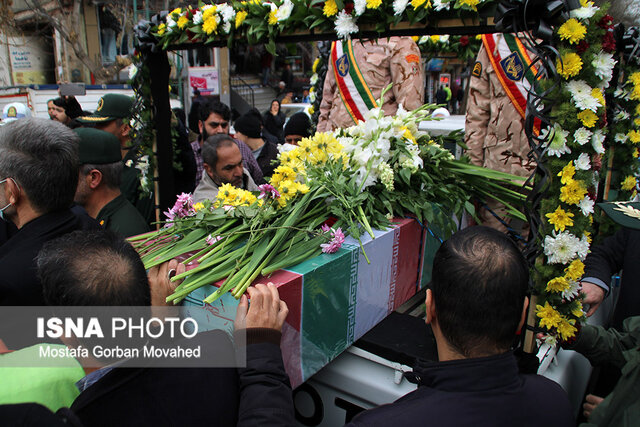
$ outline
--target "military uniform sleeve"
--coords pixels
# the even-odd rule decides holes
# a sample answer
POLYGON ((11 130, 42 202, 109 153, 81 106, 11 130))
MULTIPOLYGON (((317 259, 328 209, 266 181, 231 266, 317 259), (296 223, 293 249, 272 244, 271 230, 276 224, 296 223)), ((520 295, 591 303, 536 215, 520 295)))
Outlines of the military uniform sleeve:
POLYGON ((636 349, 640 343, 640 316, 627 318, 623 323, 623 330, 621 331, 611 328, 607 330, 600 326, 587 325, 582 328, 575 344, 569 348, 579 352, 589 359, 592 364, 596 365, 609 363, 621 369, 627 362, 628 351, 636 349))
POLYGON ((484 157, 483 150, 485 138, 487 134, 487 129, 490 118, 490 82, 486 69, 491 66, 487 53, 483 45, 480 49, 474 69, 470 78, 468 100, 466 115, 465 132, 465 143, 469 149, 467 151, 473 164, 480 166, 484 166, 484 157), (480 67, 480 71, 476 73, 477 67, 480 67))
POLYGON ((320 113, 318 117, 317 132, 327 132, 332 130, 331 124, 329 121, 329 114, 332 107, 333 100, 337 86, 334 74, 333 67, 330 63, 327 70, 323 87, 322 98, 319 111, 320 113))
MULTIPOLYGON (((622 269, 626 249, 630 230, 624 228, 617 231, 614 235, 610 236, 603 240, 601 244, 595 245, 591 248, 591 253, 585 258, 585 273, 582 280, 589 281, 588 278, 595 278, 600 280, 605 286, 611 282, 611 276, 622 269)), ((604 290, 608 291, 608 288, 604 290)))
POLYGON ((392 88, 397 104, 402 104, 403 108, 407 110, 414 110, 424 104, 424 77, 423 68, 421 62, 421 53, 416 43, 409 37, 402 37, 393 49, 390 64, 391 77, 394 84, 392 88))

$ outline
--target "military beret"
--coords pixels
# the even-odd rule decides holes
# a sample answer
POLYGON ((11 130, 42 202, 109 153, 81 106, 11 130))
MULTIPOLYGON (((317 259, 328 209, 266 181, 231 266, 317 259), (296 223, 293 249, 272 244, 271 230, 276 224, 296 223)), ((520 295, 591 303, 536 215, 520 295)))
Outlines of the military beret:
POLYGON ((77 128, 73 130, 80 136, 79 149, 80 164, 111 164, 122 160, 119 140, 116 136, 110 133, 92 128, 77 128))
POLYGON ((76 120, 82 123, 101 123, 111 121, 117 119, 130 118, 133 104, 133 99, 128 96, 120 94, 106 94, 99 100, 97 110, 91 115, 78 117, 76 120))
POLYGON ((640 202, 606 202, 602 203, 598 203, 598 206, 603 209, 608 216, 614 221, 624 227, 638 230, 640 227, 640 202))

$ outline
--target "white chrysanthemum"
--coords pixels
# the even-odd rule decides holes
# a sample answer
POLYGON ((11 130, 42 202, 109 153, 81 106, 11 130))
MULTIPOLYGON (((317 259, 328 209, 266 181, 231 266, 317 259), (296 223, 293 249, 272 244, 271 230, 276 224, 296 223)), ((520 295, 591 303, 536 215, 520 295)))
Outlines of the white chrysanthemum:
POLYGON ((231 32, 232 23, 230 22, 224 22, 222 26, 223 33, 227 33, 227 34, 231 32))
POLYGON ((614 121, 621 121, 629 119, 630 117, 629 113, 625 110, 623 110, 621 109, 616 112, 614 116, 614 121))
POLYGON ((172 33, 177 26, 177 25, 176 21, 170 16, 172 15, 168 15, 166 18, 166 24, 167 26, 166 31, 170 33, 171 31, 172 33))
POLYGON ((595 203, 589 196, 585 196, 578 204, 578 206, 581 210, 584 216, 588 216, 594 212, 594 207, 595 203))
POLYGON ((441 35, 438 41, 443 44, 448 42, 450 37, 449 35, 441 35))
POLYGON ((338 15, 335 22, 335 29, 338 37, 342 39, 346 39, 350 34, 358 32, 358 27, 351 16, 351 15, 342 10, 338 15))
POLYGON ((581 127, 574 132, 574 141, 580 145, 583 145, 590 141, 593 133, 589 130, 587 128, 581 127))
POLYGON ((604 154, 605 150, 603 144, 605 139, 605 135, 603 131, 599 129, 594 132, 594 133, 591 140, 592 146, 596 152, 596 153, 600 154, 604 154))
POLYGON ((418 44, 419 42, 419 44, 423 44, 429 41, 430 39, 430 37, 428 36, 424 36, 420 37, 418 44))
POLYGON ((278 21, 279 22, 280 22, 284 21, 290 17, 293 8, 293 4, 290 0, 285 0, 283 4, 277 9, 276 15, 275 15, 278 21))
POLYGON ((440 11, 450 6, 450 0, 433 0, 433 3, 432 3, 434 11, 440 11))
POLYGON ((402 14, 405 10, 407 6, 409 0, 394 0, 393 5, 394 15, 398 16, 402 14))
POLYGON ((570 12, 570 17, 573 18, 582 19, 582 20, 591 18, 599 9, 593 2, 586 2, 586 6, 574 9, 570 12))
POLYGON ((595 55, 591 63, 595 70, 595 75, 607 82, 612 79, 612 75, 613 69, 617 61, 613 59, 613 54, 601 51, 595 55))
POLYGON ((355 0, 354 3, 354 7, 355 15, 357 16, 361 16, 364 12, 366 8, 366 0, 355 0))
POLYGON ((587 153, 581 153, 578 158, 578 159, 574 160, 574 164, 576 169, 579 170, 589 170, 591 167, 589 156, 587 153))
POLYGON ((623 144, 627 142, 628 140, 628 135, 623 133, 619 133, 614 136, 614 138, 615 142, 623 144))
POLYGON ((568 300, 570 300, 578 296, 581 288, 580 287, 580 283, 576 281, 569 281, 569 287, 563 291, 562 292, 562 297, 568 300))
POLYGON ((309 92, 309 99, 311 103, 314 103, 316 100, 316 95, 315 91, 313 92, 309 92))
POLYGON ((545 335, 543 339, 541 342, 550 346, 551 347, 556 347, 558 343, 557 338, 555 335, 545 335))
POLYGON ((544 252, 550 264, 567 264, 575 258, 580 245, 580 240, 574 235, 567 231, 557 234, 554 230, 552 235, 546 235, 544 243, 544 252))
POLYGON ((551 140, 547 143, 548 149, 547 153, 550 157, 551 155, 555 156, 560 157, 564 154, 571 153, 570 149, 566 144, 567 137, 569 133, 565 131, 556 123, 554 126, 552 131, 548 130, 552 128, 546 128, 541 134, 541 139, 547 139, 550 132, 551 134, 551 140))
POLYGON ((131 64, 128 70, 128 76, 129 80, 133 79, 137 73, 138 69, 134 64, 131 64))
POLYGON ((595 113, 600 105, 598 100, 591 95, 592 89, 587 83, 582 80, 572 80, 566 84, 566 88, 569 92, 576 107, 581 110, 591 109, 595 113))
POLYGON ((226 22, 230 22, 228 23, 234 22, 236 13, 232 6, 226 3, 219 5, 217 10, 222 17, 225 23, 226 22))
POLYGON ((580 260, 584 261, 589 252, 590 245, 588 239, 586 235, 583 235, 581 239, 579 241, 576 252, 580 260))
POLYGON ((318 74, 313 74, 310 79, 310 84, 311 86, 315 86, 318 80, 318 74))
POLYGON ((194 24, 199 25, 203 23, 202 15, 202 11, 200 10, 198 10, 193 16, 193 20, 194 24))

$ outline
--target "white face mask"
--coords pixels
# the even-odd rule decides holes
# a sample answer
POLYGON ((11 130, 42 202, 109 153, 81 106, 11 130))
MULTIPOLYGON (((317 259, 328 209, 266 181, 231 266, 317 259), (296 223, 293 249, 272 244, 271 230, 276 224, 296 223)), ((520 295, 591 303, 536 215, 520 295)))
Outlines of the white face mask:
MULTIPOLYGON (((0 209, 0 219, 4 220, 4 210, 8 208, 8 207, 12 205, 12 203, 8 203, 7 205, 0 209)), ((0 185, 1 184, 5 182, 9 179, 14 180, 11 178, 7 178, 5 179, 0 181, 0 185)), ((15 184, 15 181, 14 182, 15 184)))

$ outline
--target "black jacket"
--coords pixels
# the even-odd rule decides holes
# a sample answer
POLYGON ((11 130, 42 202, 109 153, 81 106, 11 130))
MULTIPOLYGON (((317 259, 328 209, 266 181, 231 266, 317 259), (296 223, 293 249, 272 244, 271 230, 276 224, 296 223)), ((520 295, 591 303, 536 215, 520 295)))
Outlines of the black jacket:
MULTIPOLYGON (((267 340, 256 338, 247 333, 246 368, 114 368, 78 396, 70 408, 85 426, 142 426, 197 426, 204 425, 227 426, 293 426, 294 412, 290 383, 284 369, 279 342, 280 335, 276 332, 277 340, 272 336, 267 340)), ((226 349, 221 344, 220 331, 211 331, 200 335, 206 335, 217 344, 212 357, 228 357, 233 350, 230 344, 226 349)))
POLYGON ((264 126, 270 134, 275 136, 279 143, 284 143, 284 125, 286 120, 286 116, 280 111, 274 116, 270 111, 266 111, 263 115, 264 126))
POLYGON ((441 427, 475 426, 541 427, 564 426, 571 427, 575 425, 572 408, 565 393, 559 385, 541 376, 519 374, 516 358, 509 352, 498 356, 442 362, 428 362, 414 370, 419 388, 393 403, 360 413, 349 426, 434 426, 441 427))
POLYGON ((611 281, 611 276, 623 269, 623 273, 618 300, 615 308, 612 326, 618 329, 622 329, 622 322, 628 317, 640 315, 640 287, 633 282, 640 276, 640 231, 626 228, 622 228, 613 235, 603 240, 601 244, 592 246, 591 252, 585 260, 585 273, 583 278, 594 277, 609 285, 611 281))
POLYGON ((272 161, 277 159, 278 154, 278 150, 276 145, 271 142, 265 140, 265 142, 259 155, 256 159, 263 173, 264 178, 271 177, 272 174, 277 165, 272 164, 272 161))

